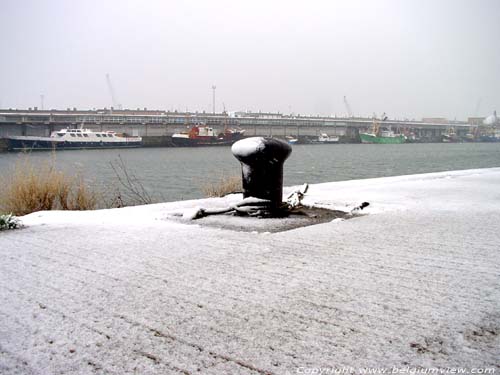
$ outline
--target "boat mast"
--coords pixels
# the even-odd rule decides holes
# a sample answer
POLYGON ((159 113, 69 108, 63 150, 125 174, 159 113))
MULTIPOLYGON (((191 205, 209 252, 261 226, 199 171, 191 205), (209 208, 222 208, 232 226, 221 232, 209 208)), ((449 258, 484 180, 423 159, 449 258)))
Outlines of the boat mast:
POLYGON ((223 125, 224 133, 228 132, 227 131, 227 115, 224 101, 222 104, 223 104, 223 117, 224 115, 223 125))

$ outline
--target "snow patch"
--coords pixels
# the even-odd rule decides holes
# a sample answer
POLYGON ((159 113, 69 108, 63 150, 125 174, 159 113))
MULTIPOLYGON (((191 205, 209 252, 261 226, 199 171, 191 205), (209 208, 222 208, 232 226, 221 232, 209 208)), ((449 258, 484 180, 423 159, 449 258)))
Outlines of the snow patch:
POLYGON ((234 232, 169 220, 176 214, 196 213, 199 208, 216 209, 239 203, 242 195, 107 210, 74 212, 66 211, 38 212, 21 218, 28 228, 0 233, 0 367, 5 374, 54 373, 92 374, 165 373, 288 373, 325 364, 359 368, 430 367, 486 367, 498 363, 500 316, 498 306, 500 300, 499 277, 500 168, 311 185, 305 199, 330 207, 353 208, 367 200, 370 214, 338 225, 338 221, 271 234, 262 220, 263 233, 234 232))
POLYGON ((265 146, 263 137, 251 137, 240 140, 233 144, 231 148, 233 155, 237 155, 241 157, 246 157, 254 153, 259 150, 262 150, 265 146))

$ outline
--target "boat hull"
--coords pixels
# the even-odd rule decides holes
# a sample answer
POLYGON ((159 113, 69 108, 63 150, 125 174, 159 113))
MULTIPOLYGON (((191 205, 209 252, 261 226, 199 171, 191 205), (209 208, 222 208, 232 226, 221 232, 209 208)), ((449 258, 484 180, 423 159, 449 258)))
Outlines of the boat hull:
POLYGON ((500 142, 500 137, 493 136, 487 135, 483 135, 479 137, 479 141, 482 142, 500 142))
POLYGON ((206 137, 189 138, 187 137, 172 137, 172 142, 175 146, 180 147, 194 147, 217 146, 230 146, 237 141, 243 138, 243 136, 234 136, 230 138, 206 137))
POLYGON ((35 150, 53 150, 76 149, 101 149, 124 148, 133 148, 142 146, 142 141, 136 141, 96 142, 79 142, 57 141, 49 138, 43 139, 44 138, 34 139, 23 139, 20 137, 14 138, 7 138, 8 146, 8 150, 12 151, 35 150))
POLYGON ((393 137, 385 137, 377 136, 373 134, 363 133, 360 134, 361 141, 362 143, 373 144, 400 144, 405 143, 406 140, 404 136, 402 135, 397 136, 393 137))
POLYGON ((310 143, 319 144, 338 144, 339 142, 338 138, 337 140, 318 140, 310 143))

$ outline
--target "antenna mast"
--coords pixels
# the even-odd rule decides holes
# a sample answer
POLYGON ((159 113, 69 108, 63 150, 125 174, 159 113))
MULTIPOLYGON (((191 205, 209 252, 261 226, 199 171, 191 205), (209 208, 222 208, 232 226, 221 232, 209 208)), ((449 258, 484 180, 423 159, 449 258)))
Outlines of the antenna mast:
POLYGON ((213 114, 215 114, 215 94, 216 86, 214 85, 212 85, 213 95, 212 94, 213 98, 212 98, 213 100, 213 114))

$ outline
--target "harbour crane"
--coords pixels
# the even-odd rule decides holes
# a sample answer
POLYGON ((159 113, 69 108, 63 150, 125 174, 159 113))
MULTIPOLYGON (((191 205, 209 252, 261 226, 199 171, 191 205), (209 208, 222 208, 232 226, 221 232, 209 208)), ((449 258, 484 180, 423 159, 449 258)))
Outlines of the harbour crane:
POLYGON ((349 117, 352 118, 353 116, 352 110, 347 100, 346 96, 344 96, 344 103, 349 117))
POLYGON ((109 92, 112 100, 112 104, 114 108, 121 110, 122 109, 122 105, 118 103, 113 87, 109 73, 106 74, 106 79, 108 87, 109 92))

